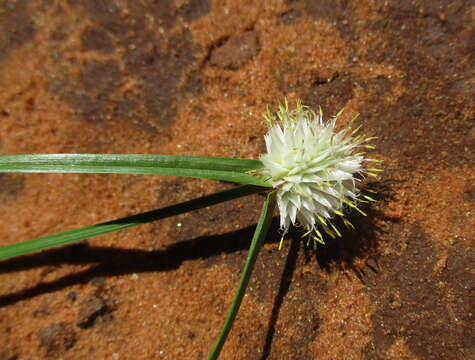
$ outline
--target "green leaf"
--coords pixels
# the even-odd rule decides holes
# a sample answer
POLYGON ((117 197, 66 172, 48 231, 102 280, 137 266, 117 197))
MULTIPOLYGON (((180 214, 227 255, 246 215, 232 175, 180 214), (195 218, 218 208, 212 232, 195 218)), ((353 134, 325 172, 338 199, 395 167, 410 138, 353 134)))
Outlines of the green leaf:
POLYGON ((67 173, 107 173, 130 174, 148 174, 193 177, 205 178, 268 187, 272 186, 269 181, 265 181, 259 177, 250 175, 249 172, 262 168, 263 164, 259 160, 211 157, 162 155, 118 154, 33 154, 31 155, 12 155, 0 156, 0 172, 67 173))
POLYGON ((259 220, 251 244, 247 259, 237 290, 221 332, 207 360, 216 360, 218 357, 231 329, 246 291, 258 254, 269 229, 276 204, 276 193, 274 192, 269 193, 263 206, 259 220))
POLYGON ((178 204, 159 209, 127 217, 90 226, 43 237, 16 244, 10 245, 0 248, 0 260, 3 260, 58 246, 72 243, 113 232, 122 230, 187 212, 234 199, 263 191, 262 187, 248 185, 244 185, 232 189, 205 196, 178 204))

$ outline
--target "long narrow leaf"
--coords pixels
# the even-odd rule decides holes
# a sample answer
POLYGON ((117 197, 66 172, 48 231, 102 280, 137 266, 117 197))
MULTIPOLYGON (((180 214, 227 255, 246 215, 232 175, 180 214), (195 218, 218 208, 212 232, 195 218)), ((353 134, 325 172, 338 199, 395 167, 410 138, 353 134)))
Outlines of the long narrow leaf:
POLYGON ((3 260, 58 246, 80 241, 93 237, 130 228, 150 222, 198 209, 244 196, 263 191, 262 187, 244 185, 232 189, 216 193, 174 205, 159 209, 115 220, 64 232, 10 245, 0 248, 0 260, 3 260))
POLYGON ((271 187, 270 183, 256 176, 252 176, 247 172, 262 168, 262 164, 259 160, 211 157, 162 155, 120 154, 33 154, 31 155, 10 155, 0 156, 0 172, 14 172, 55 173, 107 173, 130 174, 147 174, 194 177, 205 178, 267 187, 271 187))

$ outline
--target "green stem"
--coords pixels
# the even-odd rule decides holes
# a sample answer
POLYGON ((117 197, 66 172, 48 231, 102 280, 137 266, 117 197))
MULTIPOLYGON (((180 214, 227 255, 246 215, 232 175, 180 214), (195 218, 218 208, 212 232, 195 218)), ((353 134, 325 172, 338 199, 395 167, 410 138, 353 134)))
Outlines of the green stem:
POLYGON ((233 301, 226 319, 220 334, 209 356, 208 360, 216 360, 219 355, 231 329, 242 301, 260 249, 268 231, 272 218, 276 203, 276 196, 275 192, 270 192, 263 206, 261 213, 252 241, 245 266, 233 301))
POLYGON ((10 245, 0 248, 0 260, 3 260, 58 246, 80 241, 93 237, 130 228, 150 222, 162 219, 230 200, 260 192, 265 191, 265 188, 248 185, 241 186, 195 199, 178 204, 155 210, 90 226, 47 236, 15 244, 10 245))

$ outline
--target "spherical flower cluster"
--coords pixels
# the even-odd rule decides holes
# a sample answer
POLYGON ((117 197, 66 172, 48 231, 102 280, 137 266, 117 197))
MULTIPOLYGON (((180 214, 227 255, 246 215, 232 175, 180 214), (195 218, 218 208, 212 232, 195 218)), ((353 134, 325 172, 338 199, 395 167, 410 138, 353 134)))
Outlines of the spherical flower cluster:
POLYGON ((358 207, 361 202, 374 201, 370 196, 362 195, 360 189, 361 180, 367 175, 376 176, 377 169, 366 169, 363 165, 365 161, 377 161, 364 158, 364 152, 355 153, 358 148, 374 148, 366 143, 375 138, 365 138, 357 133, 359 128, 352 130, 348 127, 338 132, 335 129, 336 120, 342 111, 328 121, 323 120, 321 111, 317 114, 311 108, 304 106, 298 101, 296 110, 290 111, 286 100, 277 113, 273 114, 268 110, 265 118, 269 126, 269 130, 265 137, 267 152, 259 157, 264 165, 261 175, 270 180, 277 193, 277 199, 280 212, 280 224, 283 236, 287 233, 290 224, 302 226, 313 240, 323 243, 323 238, 319 230, 319 226, 332 237, 341 236, 333 221, 335 215, 341 216, 345 224, 352 227, 351 223, 343 215, 346 207, 354 208, 364 214, 358 207))

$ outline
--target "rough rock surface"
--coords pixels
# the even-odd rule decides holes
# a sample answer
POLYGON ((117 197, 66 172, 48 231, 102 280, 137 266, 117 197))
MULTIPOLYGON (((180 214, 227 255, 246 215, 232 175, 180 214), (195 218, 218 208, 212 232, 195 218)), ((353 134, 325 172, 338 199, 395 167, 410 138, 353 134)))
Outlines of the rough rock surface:
MULTIPOLYGON (((309 106, 321 105, 326 118, 345 108, 339 122, 342 127, 359 113, 356 123, 366 135, 379 137, 369 156, 384 160, 382 177, 367 184, 377 192, 377 202, 365 208, 367 218, 351 212, 348 216, 357 229, 344 231, 340 240, 329 239, 315 251, 305 246, 298 231, 290 232, 279 252, 278 218, 274 221, 221 359, 475 359, 473 327, 473 244, 475 224, 474 131, 474 13, 471 1, 387 0, 266 0, 168 0, 154 1, 72 0, 68 1, 20 0, 0 2, 0 153, 132 153, 221 156, 255 158, 265 151, 263 137, 267 129, 260 115, 286 97, 292 107, 298 97, 309 106)), ((236 288, 264 197, 255 195, 110 235, 0 263, 0 359, 35 359, 56 346, 61 348, 58 356, 67 359, 205 359, 216 340, 236 288), (72 348, 69 334, 78 334, 72 348), (93 325, 79 329, 78 322, 93 325)), ((153 176, 69 174, 0 174, 0 246, 163 207, 234 186, 209 180, 153 176)))
POLYGON ((247 31, 237 35, 229 39, 221 46, 217 48, 211 53, 210 64, 225 69, 231 69, 235 70, 240 68, 253 57, 257 55, 260 49, 258 36, 256 32, 251 31, 247 31))
POLYGON ((76 333, 71 323, 61 322, 60 323, 49 326, 43 329, 39 330, 38 335, 38 340, 41 346, 45 349, 47 354, 51 355, 54 354, 57 356, 67 350, 73 347, 77 339, 76 333))

